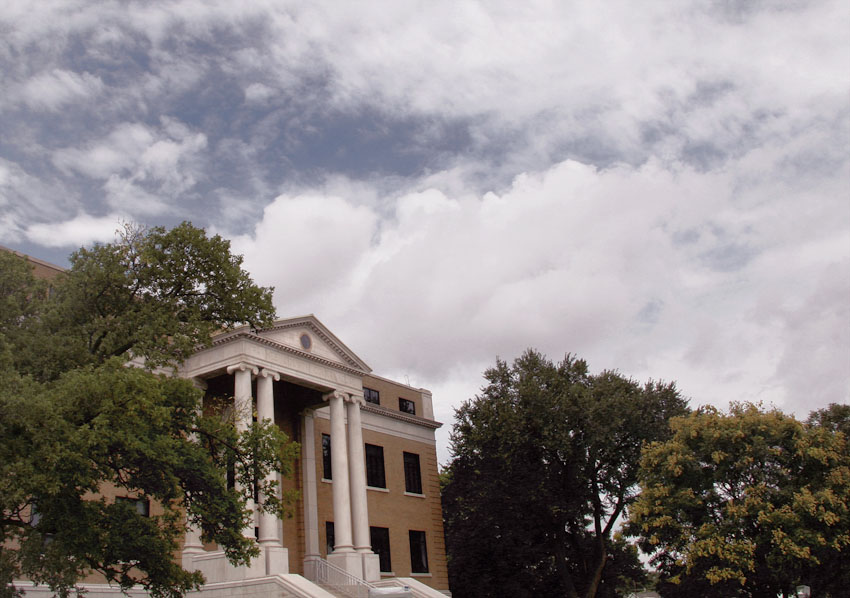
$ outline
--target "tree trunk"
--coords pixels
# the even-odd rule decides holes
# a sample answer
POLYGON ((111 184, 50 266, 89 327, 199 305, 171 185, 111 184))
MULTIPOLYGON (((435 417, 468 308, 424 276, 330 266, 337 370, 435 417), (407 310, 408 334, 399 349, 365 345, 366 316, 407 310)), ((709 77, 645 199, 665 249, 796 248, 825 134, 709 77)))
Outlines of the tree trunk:
POLYGON ((573 581, 567 563, 567 554, 565 542, 565 533, 555 534, 558 539, 556 546, 556 566, 564 588, 566 592, 566 598, 579 598, 578 594, 573 581))
POLYGON ((598 538, 597 545, 597 549, 595 552, 595 560, 593 574, 587 587, 584 598, 595 598, 601 579, 604 568, 607 562, 607 552, 603 538, 598 538))

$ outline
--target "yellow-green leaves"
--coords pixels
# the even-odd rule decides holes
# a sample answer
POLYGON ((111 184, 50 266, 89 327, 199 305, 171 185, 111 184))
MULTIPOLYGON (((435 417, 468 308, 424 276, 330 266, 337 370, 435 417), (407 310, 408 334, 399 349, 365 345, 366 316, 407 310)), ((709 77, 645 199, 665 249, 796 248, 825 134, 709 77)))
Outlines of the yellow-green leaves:
POLYGON ((643 538, 643 546, 653 553, 664 578, 678 587, 662 594, 676 596, 678 591, 707 595, 775 596, 801 582, 819 589, 818 596, 838 596, 847 587, 850 556, 847 540, 850 527, 850 473, 846 438, 839 428, 846 419, 844 409, 832 409, 804 424, 776 410, 765 410, 750 404, 733 404, 727 415, 711 407, 672 421, 674 435, 670 440, 645 447, 640 475, 643 492, 631 511, 630 530, 643 538))

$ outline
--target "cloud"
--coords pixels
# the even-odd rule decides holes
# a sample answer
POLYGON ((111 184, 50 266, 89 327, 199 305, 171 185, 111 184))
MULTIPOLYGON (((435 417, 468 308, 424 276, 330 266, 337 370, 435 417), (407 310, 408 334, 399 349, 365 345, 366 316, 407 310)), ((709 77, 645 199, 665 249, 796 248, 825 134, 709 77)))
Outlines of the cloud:
POLYGON ((107 179, 110 175, 128 171, 137 163, 139 156, 154 143, 154 134, 147 126, 137 123, 121 123, 107 137, 82 148, 74 147, 65 148, 55 152, 53 160, 57 167, 68 174, 73 171, 92 178, 107 179))
POLYGON ((33 224, 27 227, 25 235, 29 241, 48 247, 66 247, 75 248, 95 242, 108 242, 114 239, 116 231, 120 228, 124 218, 117 215, 111 215, 100 217, 96 217, 86 214, 80 214, 70 220, 53 223, 45 223, 33 224))
POLYGON ((437 2, 424 11, 415 3, 397 2, 391 6, 340 6, 335 2, 252 4, 178 2, 170 5, 108 3, 44 4, 31 17, 15 2, 7 14, 10 52, 27 53, 33 63, 51 64, 76 37, 90 41, 77 70, 41 68, 27 77, 84 78, 91 75, 80 67, 120 60, 126 74, 115 73, 106 91, 105 107, 140 111, 173 110, 189 96, 195 104, 216 93, 216 111, 237 111, 237 121, 245 125, 267 116, 251 113, 262 108, 286 112, 290 130, 306 136, 316 120, 377 109, 386 119, 438 119, 468 129, 469 149, 492 171, 491 179, 505 185, 520 171, 534 170, 569 157, 606 166, 621 160, 637 165, 652 155, 685 158, 706 169, 770 140, 775 127, 805 127, 806 122, 845 107, 848 78, 844 45, 850 12, 841 0, 827 0, 786 6, 763 4, 748 11, 729 11, 721 4, 686 3, 671 11, 667 2, 570 3, 531 2, 519 7, 515 3, 437 2), (303 131, 296 126, 299 118, 307 120, 303 131))
POLYGON ((264 285, 273 284, 277 286, 276 301, 287 305, 291 313, 303 314, 322 311, 325 306, 333 305, 347 292, 360 259, 368 249, 377 219, 369 209, 352 205, 341 198, 300 195, 296 197, 280 196, 266 208, 252 235, 234 238, 233 243, 234 250, 244 255, 256 280, 264 285))
POLYGON ((28 225, 34 222, 40 222, 47 216, 78 208, 79 204, 74 194, 63 188, 54 181, 46 180, 30 172, 20 164, 0 157, 0 230, 0 236, 6 244, 13 245, 26 237, 25 232, 28 225))
MULTIPOLYGON (((233 244, 262 283, 276 285, 276 304, 282 317, 312 310, 345 338, 360 339, 355 351, 389 371, 415 375, 435 385, 458 387, 457 372, 474 378, 498 356, 508 359, 533 346, 556 358, 570 351, 588 359, 594 369, 615 368, 639 378, 679 379, 681 389, 699 403, 725 404, 731 400, 762 400, 804 415, 810 402, 800 391, 813 370, 829 382, 817 400, 848 400, 850 347, 844 290, 850 282, 850 244, 845 223, 834 216, 847 211, 838 186, 816 204, 806 204, 807 186, 765 179, 740 198, 740 183, 751 175, 747 169, 708 172, 681 165, 672 169, 655 160, 637 168, 625 165, 602 169, 568 160, 541 172, 520 174, 506 192, 452 197, 433 187, 387 199, 390 215, 331 196, 280 197, 268 208, 253 234, 233 244), (810 351, 825 334, 836 339, 831 350, 810 351), (758 198, 767 194, 781 194, 765 204, 758 198)), ((771 171, 778 171, 797 148, 792 142, 772 155, 771 171)))
POLYGON ((314 311, 379 371, 433 388, 440 416, 477 389, 480 373, 498 355, 509 360, 530 345, 553 356, 575 351, 597 369, 615 367, 638 378, 674 378, 697 403, 759 398, 804 415, 811 403, 848 400, 850 345, 846 308, 850 176, 847 41, 850 6, 841 0, 801 2, 628 2, 451 2, 342 5, 333 1, 124 3, 79 1, 26 3, 12 0, 0 15, 3 142, 0 146, 0 233, 13 240, 85 220, 74 215, 126 214, 149 224, 171 224, 184 217, 230 237, 259 282, 277 286, 275 300, 282 316, 314 311))
POLYGON ((54 69, 48 72, 43 72, 24 83, 19 91, 21 99, 32 108, 55 111, 60 109, 63 105, 73 102, 91 102, 104 88, 103 80, 87 72, 78 73, 60 69, 54 69))
POLYGON ((199 166, 198 155, 206 149, 207 141, 205 134, 195 132, 180 122, 163 116, 160 127, 154 128, 138 123, 121 123, 105 137, 80 147, 65 147, 53 153, 53 163, 66 174, 76 173, 95 179, 104 180, 103 187, 110 207, 141 216, 161 214, 168 211, 167 199, 176 197, 192 188, 197 181, 199 166))

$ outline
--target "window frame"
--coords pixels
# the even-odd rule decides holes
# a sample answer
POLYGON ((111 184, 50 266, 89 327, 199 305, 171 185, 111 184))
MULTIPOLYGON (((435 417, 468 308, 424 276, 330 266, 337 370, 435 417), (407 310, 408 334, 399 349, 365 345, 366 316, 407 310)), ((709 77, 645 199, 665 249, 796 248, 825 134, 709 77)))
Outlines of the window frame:
POLYGON ((130 503, 133 506, 136 513, 144 517, 150 517, 150 500, 144 498, 123 496, 115 496, 115 503, 122 502, 130 503))
POLYGON ((409 530, 409 537, 411 564, 411 574, 430 574, 428 560, 426 532, 421 530, 409 530))
POLYGON ((332 475, 331 435, 322 433, 322 479, 332 481, 332 475))
POLYGON ((385 462, 384 458, 383 447, 366 443, 365 446, 365 458, 367 487, 383 489, 387 490, 386 479, 385 462))
POLYGON ((325 521, 326 543, 326 555, 329 555, 333 552, 335 543, 335 530, 333 521, 325 521))
POLYGON ((380 562, 379 569, 381 573, 392 573, 391 550, 389 528, 370 526, 370 543, 373 551, 379 556, 380 562), (385 546, 382 542, 376 542, 376 540, 382 540, 386 539, 385 546))
POLYGON ((371 403, 373 404, 380 405, 380 391, 367 387, 363 387, 364 394, 364 398, 367 403, 371 403))
POLYGON ((416 406, 415 401, 401 397, 399 397, 399 411, 411 415, 416 415, 416 406))
POLYGON ((424 495, 422 482, 420 458, 419 454, 403 451, 403 464, 405 480, 405 492, 409 494, 420 495, 424 495))

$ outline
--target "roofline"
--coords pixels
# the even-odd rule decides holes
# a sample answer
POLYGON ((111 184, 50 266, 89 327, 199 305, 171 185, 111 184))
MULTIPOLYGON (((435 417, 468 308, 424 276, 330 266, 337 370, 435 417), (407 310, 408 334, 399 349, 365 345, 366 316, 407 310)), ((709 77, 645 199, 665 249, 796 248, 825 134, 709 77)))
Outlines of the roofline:
POLYGON ((0 250, 5 250, 29 261, 60 272, 66 272, 67 268, 60 266, 21 252, 5 246, 0 245, 0 250))
POLYGON ((371 403, 366 402, 361 405, 361 410, 412 424, 434 429, 440 428, 443 424, 434 420, 419 416, 409 414, 371 403))
MULTIPOLYGON (((360 374, 371 373, 371 367, 358 356, 335 335, 313 314, 306 315, 289 318, 276 319, 270 327, 261 329, 253 329, 248 325, 242 325, 231 330, 220 333, 217 338, 222 340, 236 333, 250 331, 251 335, 261 338, 262 333, 305 325, 309 328, 327 343, 351 369, 355 370, 360 374)), ((315 357, 310 353, 295 350, 297 354, 315 357)), ((286 347, 274 342, 275 346, 286 347)))
POLYGON ((426 388, 422 387, 414 387, 408 384, 405 384, 393 379, 378 375, 371 372, 367 374, 369 377, 393 384, 415 391, 427 393, 432 394, 430 390, 426 388))
POLYGON ((330 367, 341 370, 355 375, 361 377, 368 372, 346 364, 336 362, 263 337, 253 332, 244 329, 248 327, 239 327, 241 328, 221 334, 214 338, 209 346, 201 348, 199 352, 213 347, 222 345, 239 340, 246 340, 271 347, 280 351, 289 353, 324 365, 330 367))

